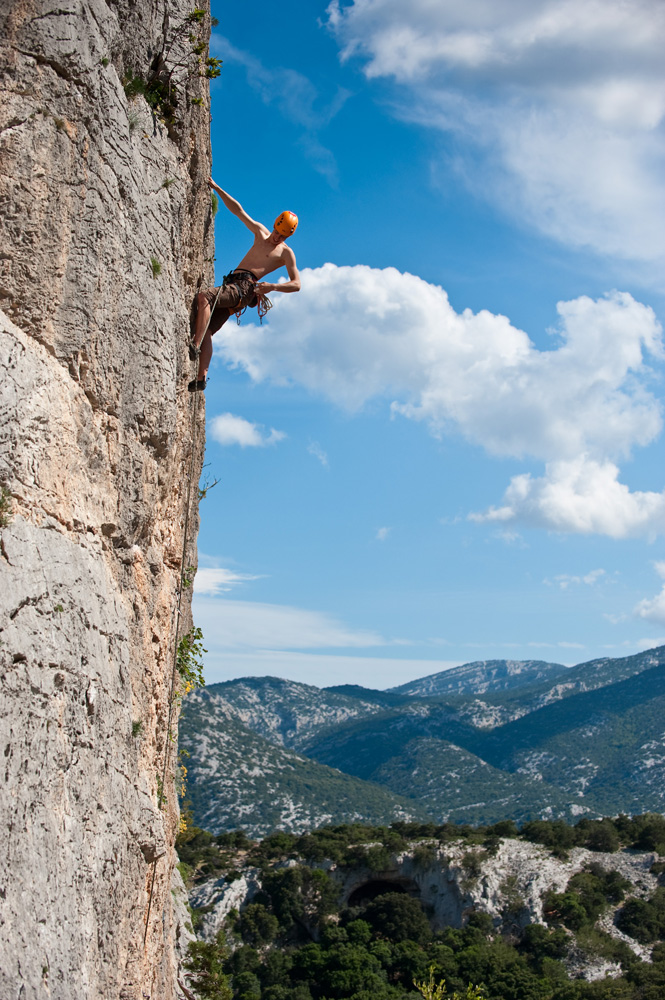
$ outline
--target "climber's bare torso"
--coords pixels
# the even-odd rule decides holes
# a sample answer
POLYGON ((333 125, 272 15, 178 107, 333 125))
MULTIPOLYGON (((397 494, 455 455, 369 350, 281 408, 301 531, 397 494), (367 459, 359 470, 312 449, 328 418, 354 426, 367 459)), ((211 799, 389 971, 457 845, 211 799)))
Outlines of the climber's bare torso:
POLYGON ((297 273, 295 256, 292 250, 286 244, 283 237, 275 231, 271 232, 265 227, 260 224, 261 228, 259 233, 255 236, 254 244, 239 263, 238 268, 252 271, 259 280, 284 265, 291 279, 297 273))

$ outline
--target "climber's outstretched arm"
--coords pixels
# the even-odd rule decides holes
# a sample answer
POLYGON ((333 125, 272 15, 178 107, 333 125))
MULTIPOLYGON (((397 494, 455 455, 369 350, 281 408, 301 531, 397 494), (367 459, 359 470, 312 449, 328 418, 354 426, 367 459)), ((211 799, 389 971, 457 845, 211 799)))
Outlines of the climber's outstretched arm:
POLYGON ((208 182, 209 186, 219 195, 226 208, 233 214, 256 236, 264 236, 269 235, 269 231, 264 225, 253 219, 245 212, 239 202, 222 189, 210 178, 208 182))

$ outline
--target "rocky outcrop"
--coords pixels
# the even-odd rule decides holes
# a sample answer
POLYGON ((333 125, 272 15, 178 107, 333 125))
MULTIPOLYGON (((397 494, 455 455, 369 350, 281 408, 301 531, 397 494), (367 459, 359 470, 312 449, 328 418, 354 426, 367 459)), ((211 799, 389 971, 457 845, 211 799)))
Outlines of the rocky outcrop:
MULTIPOLYGON (((185 33, 170 53, 166 49, 193 5, 181 0, 69 0, 57 6, 42 0, 4 0, 0 7, 0 309, 0 477, 4 499, 0 548, 0 748, 2 764, 2 822, 0 826, 0 997, 168 999, 175 995, 179 911, 171 891, 178 818, 175 745, 167 731, 176 605, 183 550, 186 565, 195 563, 197 485, 204 441, 204 406, 185 391, 191 368, 186 356, 191 304, 198 285, 212 277, 208 86, 191 61, 185 33), (184 60, 177 106, 169 112, 124 87, 130 75, 147 81, 156 68, 164 81, 176 60, 184 60), (193 483, 188 539, 184 538, 188 483, 193 483), (169 759, 161 809, 159 804, 166 753, 169 759)), ((181 630, 189 628, 189 600, 185 592, 181 630)), ((198 29, 208 35, 208 15, 198 29)))
MULTIPOLYGON (((432 930, 463 927, 472 913, 479 912, 491 916, 496 932, 514 937, 529 924, 544 923, 544 903, 548 892, 563 892, 572 876, 594 864, 608 871, 617 872, 631 885, 630 896, 644 899, 652 894, 660 882, 650 869, 660 857, 651 852, 624 851, 611 853, 594 852, 581 848, 572 849, 567 859, 556 858, 543 846, 511 838, 500 839, 493 854, 481 847, 470 848, 464 841, 447 843, 444 850, 429 842, 411 846, 409 850, 393 856, 389 868, 379 872, 358 865, 351 868, 338 867, 328 860, 320 864, 331 876, 339 889, 338 907, 357 906, 381 893, 402 892, 420 900, 429 916, 432 930)), ((242 911, 261 890, 261 872, 255 868, 244 868, 230 881, 222 877, 202 882, 190 891, 190 905, 199 910, 198 933, 203 940, 213 941, 232 911, 242 911)), ((571 951, 566 961, 571 975, 591 980, 621 973, 619 964, 595 958, 576 948, 571 935, 571 951)), ((650 949, 622 933, 613 922, 619 905, 609 905, 598 924, 607 934, 627 944, 640 959, 650 961, 650 949)), ((279 863, 277 867, 290 867, 297 863, 293 858, 279 863)), ((238 939, 229 938, 232 947, 238 939)))

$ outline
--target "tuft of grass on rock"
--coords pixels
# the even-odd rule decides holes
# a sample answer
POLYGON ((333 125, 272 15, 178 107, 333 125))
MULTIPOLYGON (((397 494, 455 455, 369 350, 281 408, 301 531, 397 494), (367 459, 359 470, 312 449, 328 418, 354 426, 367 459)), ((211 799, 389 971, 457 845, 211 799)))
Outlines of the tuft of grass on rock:
POLYGON ((141 121, 141 117, 140 113, 136 110, 129 110, 128 113, 128 124, 130 133, 134 132, 136 128, 140 125, 141 121))
POLYGON ((159 260, 155 256, 151 256, 150 260, 150 264, 152 272, 153 278, 157 278, 160 274, 162 270, 162 265, 159 260))

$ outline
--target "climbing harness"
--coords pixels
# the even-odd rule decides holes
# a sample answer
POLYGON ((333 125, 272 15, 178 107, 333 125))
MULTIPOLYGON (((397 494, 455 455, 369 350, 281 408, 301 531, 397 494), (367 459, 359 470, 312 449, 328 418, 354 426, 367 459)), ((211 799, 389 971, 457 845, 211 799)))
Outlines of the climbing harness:
MULTIPOLYGON (((182 595, 184 587, 185 569, 185 558, 187 553, 192 483, 196 450, 195 446, 199 393, 194 393, 194 401, 191 409, 192 415, 190 433, 190 464, 187 489, 182 551, 180 565, 180 574, 176 606, 174 614, 172 666, 164 758, 164 763, 158 797, 158 808, 160 812, 164 801, 169 761, 173 740, 171 729, 177 679, 178 651, 178 639, 181 617, 182 595)), ((143 943, 145 949, 149 927, 149 923, 158 861, 157 857, 153 863, 153 869, 146 915, 143 943)), ((219 287, 204 333, 205 338, 222 286, 219 287)))
MULTIPOLYGON (((256 300, 256 307, 260 323, 261 325, 264 317, 272 306, 272 302, 265 293, 260 291, 255 288, 254 293, 256 300)), ((250 271, 242 269, 237 269, 224 276, 219 290, 218 295, 222 288, 230 284, 236 285, 232 280, 233 275, 240 274, 250 274, 256 281, 256 276, 250 271)), ((235 310, 231 310, 230 315, 235 315, 238 326, 240 322, 242 316, 249 307, 254 307, 252 304, 248 303, 243 306, 238 306, 235 310)), ((211 312, 211 317, 214 310, 214 306, 211 312)))

